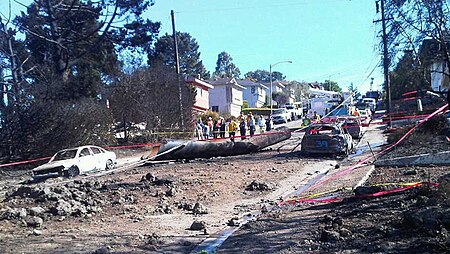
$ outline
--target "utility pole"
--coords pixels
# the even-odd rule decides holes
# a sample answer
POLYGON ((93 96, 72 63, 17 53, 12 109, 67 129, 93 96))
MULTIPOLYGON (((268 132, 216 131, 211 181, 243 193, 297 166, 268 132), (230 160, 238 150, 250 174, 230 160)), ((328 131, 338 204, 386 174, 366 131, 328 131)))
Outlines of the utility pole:
MULTIPOLYGON (((389 123, 389 127, 392 127, 391 106, 391 91, 390 87, 389 70, 389 61, 388 48, 387 41, 386 26, 385 7, 385 0, 378 0, 377 2, 376 0, 377 8, 377 13, 378 11, 378 2, 380 2, 381 10, 382 33, 383 51, 383 59, 384 79, 388 103, 387 113, 388 113, 390 119, 389 123)), ((376 21, 373 22, 379 22, 380 20, 376 21)))
POLYGON ((289 60, 287 61, 281 61, 274 64, 270 64, 269 69, 270 87, 270 93, 269 97, 270 103, 270 117, 272 117, 273 106, 272 103, 272 88, 273 84, 272 75, 272 68, 277 65, 283 63, 291 63, 293 62, 289 60))
POLYGON ((372 87, 374 82, 374 78, 372 76, 370 84, 370 92, 372 92, 372 87))
POLYGON ((183 110, 182 99, 182 92, 180 78, 180 68, 179 59, 178 48, 176 31, 175 26, 175 17, 173 9, 172 11, 171 9, 172 27, 173 32, 174 48, 174 53, 176 64, 176 70, 178 83, 179 89, 179 96, 180 116, 180 120, 181 126, 184 130, 183 110))
POLYGON ((175 24, 175 17, 174 12, 175 11, 171 10, 172 28, 173 32, 174 48, 174 52, 176 64, 176 73, 179 74, 180 74, 179 58, 178 51, 177 37, 176 33, 175 24))

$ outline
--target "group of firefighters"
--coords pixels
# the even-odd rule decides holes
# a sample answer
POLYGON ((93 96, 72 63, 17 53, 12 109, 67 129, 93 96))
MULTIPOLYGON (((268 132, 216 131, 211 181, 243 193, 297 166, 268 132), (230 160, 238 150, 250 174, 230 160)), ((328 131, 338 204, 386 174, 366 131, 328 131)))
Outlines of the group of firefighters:
MULTIPOLYGON (((242 111, 241 114, 236 119, 230 118, 226 120, 221 116, 216 122, 209 116, 204 123, 201 119, 197 120, 195 127, 195 133, 198 140, 207 140, 211 138, 215 139, 220 138, 225 138, 227 132, 231 141, 234 142, 237 133, 239 133, 241 140, 246 139, 247 131, 249 132, 250 138, 254 136, 258 126, 260 135, 266 131, 271 131, 273 124, 271 115, 265 118, 264 116, 260 115, 255 117, 250 111, 246 116, 242 111)), ((315 112, 308 112, 303 119, 302 125, 306 126, 314 122, 320 122, 321 116, 315 112)))
POLYGON ((250 111, 246 116, 242 111, 240 115, 236 120, 230 118, 225 121, 224 117, 219 117, 218 121, 213 121, 212 117, 208 117, 206 121, 204 122, 200 119, 197 120, 195 128, 196 132, 196 135, 199 140, 206 140, 212 138, 224 138, 227 131, 230 139, 233 143, 237 132, 239 132, 241 140, 246 139, 247 131, 248 130, 250 137, 254 136, 258 126, 260 134, 261 134, 272 129, 273 124, 271 115, 266 118, 265 119, 262 115, 255 117, 250 111))

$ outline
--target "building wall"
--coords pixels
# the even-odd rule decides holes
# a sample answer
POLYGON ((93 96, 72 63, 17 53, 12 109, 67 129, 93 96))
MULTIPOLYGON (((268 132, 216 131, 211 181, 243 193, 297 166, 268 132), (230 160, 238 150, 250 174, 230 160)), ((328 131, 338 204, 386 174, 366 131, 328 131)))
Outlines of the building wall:
POLYGON ((209 96, 210 106, 211 110, 216 111, 220 113, 228 113, 235 117, 239 116, 243 102, 243 94, 242 90, 236 88, 231 85, 216 85, 213 89, 209 90, 209 96))
POLYGON ((448 76, 444 74, 444 69, 447 74, 449 71, 444 62, 436 62, 432 64, 431 69, 431 81, 432 89, 435 91, 444 91, 448 89, 449 89, 449 81, 448 76))
POLYGON ((194 105, 202 108, 209 109, 209 91, 205 89, 206 88, 200 86, 196 86, 196 91, 197 93, 195 99, 195 103, 194 105))
POLYGON ((243 91, 243 96, 244 100, 248 101, 249 107, 262 107, 266 100, 266 90, 258 86, 246 86, 247 89, 243 91))
POLYGON ((243 91, 234 87, 231 87, 232 99, 231 103, 230 112, 229 113, 233 116, 239 116, 242 108, 243 102, 243 91))
POLYGON ((209 90, 209 107, 212 111, 213 110, 217 107, 218 107, 218 112, 228 112, 229 110, 228 104, 226 98, 226 86, 222 85, 218 86, 217 84, 213 89, 209 90))

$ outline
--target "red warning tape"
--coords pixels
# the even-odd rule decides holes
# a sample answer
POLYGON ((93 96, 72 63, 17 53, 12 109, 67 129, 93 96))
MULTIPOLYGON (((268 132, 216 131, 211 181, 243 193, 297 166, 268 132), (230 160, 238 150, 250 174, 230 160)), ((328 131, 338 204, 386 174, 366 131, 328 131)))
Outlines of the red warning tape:
POLYGON ((150 144, 140 144, 132 145, 116 146, 108 146, 104 148, 106 149, 120 149, 129 148, 146 147, 150 147, 159 146, 162 144, 158 143, 154 143, 150 144))
POLYGON ((313 185, 309 187, 305 190, 305 192, 311 190, 312 190, 329 181, 337 178, 347 174, 358 168, 364 164, 375 158, 385 154, 391 150, 399 144, 405 139, 423 123, 434 116, 438 114, 443 112, 448 106, 448 104, 445 104, 445 105, 435 111, 431 114, 429 115, 418 123, 407 132, 398 140, 393 144, 373 155, 370 155, 356 164, 344 170, 337 173, 332 176, 313 185))
MULTIPOLYGON (((262 136, 278 134, 287 134, 292 132, 282 132, 271 131, 267 132, 258 134, 249 135, 239 136, 234 136, 235 139, 238 139, 243 137, 248 138, 262 136)), ((230 139, 230 137, 227 137, 223 138, 215 138, 203 139, 197 141, 216 141, 230 139)), ((236 131, 236 133, 239 133, 239 131, 236 131)))
POLYGON ((29 163, 41 161, 50 159, 52 157, 44 157, 46 158, 41 158, 30 160, 23 161, 10 163, 4 164, 0 164, 0 167, 14 166, 16 165, 27 164, 29 163))
POLYGON ((418 93, 417 92, 417 90, 412 91, 408 92, 402 94, 403 97, 409 95, 418 93))
MULTIPOLYGON (((48 157, 22 161, 9 163, 4 164, 0 164, 0 168, 3 167, 14 166, 18 165, 27 164, 31 163, 45 160, 49 160, 51 157, 52 156, 48 157)), ((122 146, 109 146, 104 148, 107 149, 121 149, 128 148, 147 147, 151 147, 161 145, 157 143, 152 143, 154 144, 141 144, 122 146)))
MULTIPOLYGON (((377 197, 391 194, 400 192, 420 186, 424 185, 439 186, 439 184, 437 183, 425 182, 422 182, 403 187, 396 188, 389 190, 382 191, 370 194, 358 195, 350 197, 352 198, 361 199, 366 198, 377 197)), ((286 204, 307 203, 327 203, 336 202, 344 200, 344 198, 340 197, 330 197, 332 198, 327 198, 323 199, 319 198, 311 198, 292 200, 283 201, 277 204, 282 205, 286 204)))

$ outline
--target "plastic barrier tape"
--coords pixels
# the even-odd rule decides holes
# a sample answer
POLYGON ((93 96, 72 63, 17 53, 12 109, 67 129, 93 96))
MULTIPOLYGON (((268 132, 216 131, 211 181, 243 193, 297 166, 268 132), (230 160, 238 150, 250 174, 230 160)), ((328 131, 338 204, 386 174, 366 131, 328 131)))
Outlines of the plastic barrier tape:
POLYGON ((312 190, 323 184, 327 182, 345 175, 348 174, 360 166, 368 162, 373 159, 385 154, 391 150, 395 147, 405 139, 424 122, 443 111, 448 107, 448 104, 445 104, 445 105, 438 109, 436 111, 429 115, 418 123, 407 132, 398 140, 393 144, 387 147, 381 151, 373 155, 370 155, 356 164, 346 169, 335 174, 327 179, 321 181, 311 186, 307 189, 304 191, 312 190))

